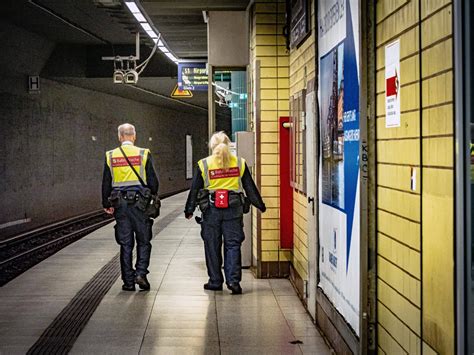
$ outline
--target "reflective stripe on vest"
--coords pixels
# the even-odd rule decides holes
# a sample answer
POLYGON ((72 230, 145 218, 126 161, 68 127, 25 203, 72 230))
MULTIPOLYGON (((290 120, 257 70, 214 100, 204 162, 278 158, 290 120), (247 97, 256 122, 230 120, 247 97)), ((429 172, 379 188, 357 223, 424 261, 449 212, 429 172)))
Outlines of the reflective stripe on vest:
MULTIPOLYGON (((136 175, 132 170, 119 148, 106 152, 107 163, 111 172, 112 182, 112 188, 141 185, 136 175)), ((122 148, 130 161, 131 164, 143 180, 146 181, 146 172, 145 167, 149 151, 148 149, 144 149, 130 145, 123 145, 122 148)))
POLYGON ((245 159, 232 156, 230 165, 228 169, 223 169, 218 166, 217 160, 214 156, 210 156, 204 159, 203 159, 198 162, 204 183, 204 188, 210 191, 222 190, 226 190, 238 192, 243 192, 241 177, 242 178, 245 168, 245 159))

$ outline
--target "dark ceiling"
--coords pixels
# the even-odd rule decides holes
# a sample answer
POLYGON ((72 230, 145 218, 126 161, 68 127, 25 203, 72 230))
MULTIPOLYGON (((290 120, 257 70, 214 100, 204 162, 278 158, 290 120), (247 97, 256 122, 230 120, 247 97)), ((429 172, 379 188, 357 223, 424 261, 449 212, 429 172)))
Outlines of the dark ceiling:
POLYGON ((97 1, 89 0, 2 0, 1 16, 9 21, 32 32, 40 34, 57 43, 89 44, 89 45, 109 43, 116 44, 130 44, 134 43, 135 38, 132 34, 136 28, 135 22, 118 1, 108 1, 107 7, 97 1))
POLYGON ((181 58, 207 58, 207 24, 204 22, 203 11, 217 11, 224 10, 228 11, 241 10, 245 10, 250 0, 181 0, 177 1, 163 0, 142 0, 141 4, 157 29, 161 32, 166 42, 174 53, 181 58))

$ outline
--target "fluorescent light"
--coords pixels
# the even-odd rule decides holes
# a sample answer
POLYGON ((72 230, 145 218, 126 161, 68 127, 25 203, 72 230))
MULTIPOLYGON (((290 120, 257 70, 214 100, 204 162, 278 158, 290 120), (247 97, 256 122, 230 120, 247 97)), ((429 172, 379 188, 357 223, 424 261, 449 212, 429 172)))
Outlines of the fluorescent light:
POLYGON ((136 12, 138 13, 132 13, 138 22, 146 22, 146 20, 144 16, 143 16, 141 12, 136 12))
POLYGON ((167 52, 169 53, 165 53, 166 56, 174 62, 178 62, 177 58, 171 53, 167 52))
POLYGON ((158 47, 160 50, 161 51, 166 54, 167 53, 169 53, 169 51, 166 47, 162 46, 158 46, 158 47))
POLYGON ((163 40, 159 40, 158 42, 158 46, 162 46, 163 48, 164 44, 162 41, 163 40))
POLYGON ((138 7, 135 2, 125 2, 125 3, 129 9, 132 13, 140 13, 140 11, 138 7))
POLYGON ((150 31, 154 31, 153 30, 149 24, 145 22, 146 23, 140 23, 140 24, 142 27, 146 32, 150 31))
POLYGON ((153 31, 146 31, 147 33, 152 39, 155 38, 157 39, 158 38, 157 34, 153 31))

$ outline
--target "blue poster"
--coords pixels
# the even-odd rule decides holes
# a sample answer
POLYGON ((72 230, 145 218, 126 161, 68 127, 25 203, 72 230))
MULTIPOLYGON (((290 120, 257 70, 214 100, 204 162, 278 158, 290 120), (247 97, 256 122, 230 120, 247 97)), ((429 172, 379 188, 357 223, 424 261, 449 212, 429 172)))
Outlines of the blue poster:
POLYGON ((358 0, 319 0, 318 9, 319 82, 320 128, 321 155, 320 160, 320 223, 319 238, 320 256, 319 260, 320 280, 320 287, 335 307, 347 321, 358 335, 359 333, 359 272, 360 229, 359 198, 359 72, 358 64, 359 36, 358 26, 359 20, 358 0))

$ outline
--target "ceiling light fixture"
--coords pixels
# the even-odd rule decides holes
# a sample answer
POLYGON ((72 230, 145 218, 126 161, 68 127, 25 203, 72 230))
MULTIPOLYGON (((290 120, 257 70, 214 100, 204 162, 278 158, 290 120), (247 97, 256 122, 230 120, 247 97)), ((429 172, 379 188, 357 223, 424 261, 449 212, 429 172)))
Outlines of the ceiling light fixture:
POLYGON ((135 13, 140 13, 140 11, 138 7, 134 1, 128 1, 130 2, 125 2, 126 5, 129 9, 132 14, 135 13))
POLYGON ((179 63, 179 59, 172 54, 169 49, 166 45, 160 38, 160 34, 157 30, 152 27, 151 23, 148 22, 146 16, 145 18, 146 13, 141 8, 141 6, 134 1, 125 1, 125 5, 127 6, 129 10, 135 18, 139 23, 143 29, 156 45, 157 42, 159 50, 175 63, 179 63))

